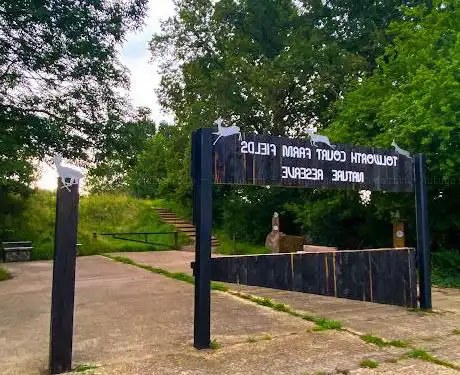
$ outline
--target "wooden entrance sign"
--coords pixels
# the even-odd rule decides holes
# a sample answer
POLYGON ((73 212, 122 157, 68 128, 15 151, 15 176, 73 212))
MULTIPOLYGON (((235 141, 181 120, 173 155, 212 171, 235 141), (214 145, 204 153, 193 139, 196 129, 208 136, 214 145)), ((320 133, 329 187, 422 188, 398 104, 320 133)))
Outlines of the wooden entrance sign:
POLYGON ((193 208, 194 220, 197 230, 194 273, 196 277, 195 293, 195 326, 194 347, 199 348, 209 347, 210 339, 210 324, 211 240, 212 184, 228 184, 341 189, 348 189, 410 193, 416 190, 416 203, 419 263, 421 302, 421 308, 431 308, 431 290, 429 252, 429 236, 427 216, 427 193, 425 181, 425 162, 422 155, 418 155, 413 159, 409 153, 401 148, 393 141, 391 149, 334 144, 325 136, 316 134, 312 130, 307 130, 309 138, 301 139, 254 134, 246 135, 242 134, 239 127, 235 125, 225 127, 221 118, 215 122, 218 131, 207 128, 196 130, 192 137, 192 172, 194 204, 193 208))

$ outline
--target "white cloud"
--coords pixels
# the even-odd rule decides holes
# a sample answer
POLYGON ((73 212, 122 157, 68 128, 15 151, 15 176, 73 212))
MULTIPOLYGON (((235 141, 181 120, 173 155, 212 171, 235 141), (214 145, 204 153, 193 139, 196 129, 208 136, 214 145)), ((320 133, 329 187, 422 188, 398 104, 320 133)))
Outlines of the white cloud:
MULTIPOLYGON (((130 70, 131 85, 129 95, 134 106, 145 106, 152 110, 153 119, 158 122, 165 120, 172 123, 172 116, 169 114, 162 113, 155 91, 159 86, 161 77, 158 72, 158 65, 151 61, 148 45, 154 33, 160 31, 161 27, 160 22, 174 14, 174 5, 172 0, 150 0, 148 13, 145 21, 145 25, 141 31, 129 34, 120 51, 120 61, 130 70)), ((57 183, 57 173, 49 166, 43 163, 41 163, 40 177, 37 182, 38 188, 52 190, 56 189, 57 183)))

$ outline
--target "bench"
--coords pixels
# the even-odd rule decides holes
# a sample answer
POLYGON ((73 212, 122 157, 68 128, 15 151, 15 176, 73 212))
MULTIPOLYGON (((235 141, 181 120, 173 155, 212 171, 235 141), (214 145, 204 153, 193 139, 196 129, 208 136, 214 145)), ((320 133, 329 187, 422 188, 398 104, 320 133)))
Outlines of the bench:
POLYGON ((31 241, 21 241, 17 242, 2 242, 1 251, 2 258, 4 262, 17 262, 28 261, 31 259, 32 243, 31 241))

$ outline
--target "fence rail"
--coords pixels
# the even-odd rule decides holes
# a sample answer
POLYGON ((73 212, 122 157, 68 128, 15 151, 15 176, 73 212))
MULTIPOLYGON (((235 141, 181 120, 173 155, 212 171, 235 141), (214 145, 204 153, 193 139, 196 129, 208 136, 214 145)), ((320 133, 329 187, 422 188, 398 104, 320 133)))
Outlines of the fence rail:
POLYGON ((172 246, 168 244, 149 241, 149 236, 162 235, 172 235, 173 239, 173 245, 176 250, 179 246, 178 235, 179 231, 172 231, 170 232, 124 232, 102 233, 93 233, 93 238, 96 239, 98 235, 103 236, 109 236, 115 239, 146 244, 161 246, 168 248, 172 246), (129 236, 132 235, 143 236, 143 239, 129 238, 124 237, 129 236))

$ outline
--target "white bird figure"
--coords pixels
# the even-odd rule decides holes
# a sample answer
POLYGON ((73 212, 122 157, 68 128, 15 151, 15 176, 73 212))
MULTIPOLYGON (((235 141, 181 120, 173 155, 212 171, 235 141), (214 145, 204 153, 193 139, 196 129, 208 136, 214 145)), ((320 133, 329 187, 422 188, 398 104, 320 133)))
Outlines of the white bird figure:
POLYGON ((409 152, 400 148, 396 143, 394 139, 391 145, 394 147, 394 148, 397 153, 411 159, 412 158, 409 152))
POLYGON ((223 137, 232 136, 230 135, 238 134, 239 136, 239 140, 241 140, 241 134, 239 126, 233 125, 225 127, 223 126, 222 125, 224 121, 220 116, 214 123, 213 125, 217 125, 218 129, 218 131, 217 132, 213 132, 213 134, 218 135, 217 139, 214 141, 213 145, 215 145, 220 138, 223 137))
POLYGON ((56 155, 53 159, 59 176, 63 184, 62 188, 66 188, 70 193, 70 187, 75 184, 78 184, 80 179, 83 178, 83 173, 74 168, 67 166, 62 165, 62 155, 56 155), (69 179, 69 182, 65 181, 69 179))
POLYGON ((327 136, 319 135, 315 133, 315 130, 311 129, 306 129, 307 134, 309 135, 311 144, 316 147, 317 147, 317 144, 315 143, 322 143, 328 145, 330 148, 335 149, 335 146, 331 144, 327 136))

